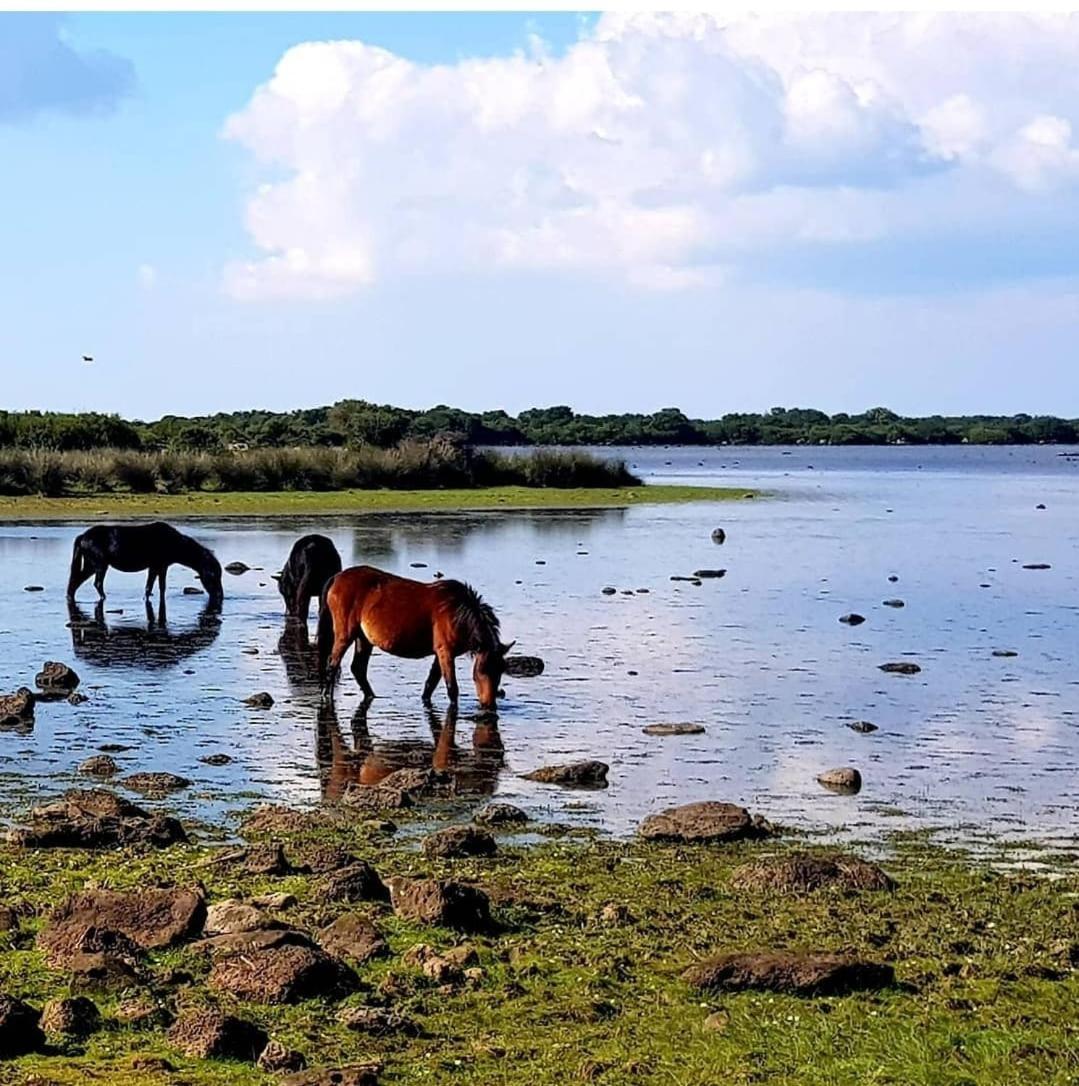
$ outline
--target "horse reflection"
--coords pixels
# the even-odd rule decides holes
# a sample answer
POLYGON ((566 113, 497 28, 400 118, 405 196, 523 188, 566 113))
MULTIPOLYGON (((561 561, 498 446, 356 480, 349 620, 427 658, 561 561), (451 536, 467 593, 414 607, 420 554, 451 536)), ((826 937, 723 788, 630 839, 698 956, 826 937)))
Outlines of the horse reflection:
POLYGON ((310 639, 307 624, 296 620, 287 620, 278 642, 278 653, 284 665, 287 681, 297 694, 310 693, 317 695, 319 688, 319 671, 316 650, 310 639))
POLYGON ((76 657, 96 666, 147 669, 173 667, 211 645, 218 637, 221 626, 220 613, 209 603, 200 612, 195 627, 176 631, 168 628, 166 604, 162 598, 156 612, 150 600, 145 601, 146 625, 107 624, 103 601, 98 601, 91 617, 72 600, 68 600, 68 611, 73 650, 76 657))
POLYGON ((405 768, 433 768, 450 775, 454 793, 458 795, 490 795, 495 791, 498 775, 505 762, 503 742, 493 713, 476 719, 472 734, 471 749, 457 747, 457 709, 451 705, 441 714, 431 706, 425 707, 432 739, 375 740, 370 734, 367 719, 369 703, 360 703, 351 720, 352 744, 347 742, 341 732, 334 706, 328 702, 321 704, 318 713, 317 755, 322 799, 326 804, 338 801, 351 786, 378 784, 394 771, 405 768))

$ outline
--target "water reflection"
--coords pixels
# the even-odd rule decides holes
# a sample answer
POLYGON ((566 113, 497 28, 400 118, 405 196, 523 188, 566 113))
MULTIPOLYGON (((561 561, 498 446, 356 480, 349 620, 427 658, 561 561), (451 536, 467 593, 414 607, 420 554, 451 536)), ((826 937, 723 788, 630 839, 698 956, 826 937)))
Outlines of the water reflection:
POLYGON ((195 627, 175 630, 168 626, 166 602, 162 597, 156 612, 150 599, 145 601, 145 626, 126 623, 109 624, 106 620, 104 601, 98 601, 91 616, 74 601, 68 601, 68 622, 74 654, 80 660, 104 668, 160 669, 173 667, 207 648, 218 638, 221 628, 220 612, 206 605, 198 616, 195 627))
POLYGON ((296 695, 318 695, 319 680, 316 645, 311 641, 308 623, 292 618, 286 618, 284 627, 277 644, 277 649, 285 670, 287 682, 296 695))
POLYGON ((470 746, 462 747, 457 743, 458 711, 451 705, 440 711, 428 705, 424 711, 432 739, 375 739, 369 730, 368 715, 372 700, 367 700, 357 707, 350 721, 351 744, 342 734, 335 706, 330 702, 322 703, 318 709, 316 754, 319 771, 321 799, 325 803, 335 803, 353 785, 377 785, 395 771, 407 768, 435 769, 451 776, 453 793, 464 796, 492 795, 497 787, 499 773, 505 762, 503 741, 494 714, 485 714, 469 722, 472 727, 470 746))

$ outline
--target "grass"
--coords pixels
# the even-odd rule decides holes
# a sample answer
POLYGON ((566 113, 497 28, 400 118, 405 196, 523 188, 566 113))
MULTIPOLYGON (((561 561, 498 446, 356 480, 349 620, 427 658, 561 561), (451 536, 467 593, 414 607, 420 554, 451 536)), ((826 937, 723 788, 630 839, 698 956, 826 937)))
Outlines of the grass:
MULTIPOLYGON (((392 956, 359 968, 363 988, 347 1004, 391 1004, 421 1025, 419 1037, 374 1038, 352 1035, 336 1022, 337 1005, 317 1000, 290 1007, 220 1004, 263 1026, 275 1038, 305 1053, 312 1067, 379 1058, 386 1084, 462 1083, 471 1086, 533 1086, 578 1082, 649 1086, 724 1084, 784 1086, 980 1086, 1033 1083, 1063 1086, 1079 1077, 1077 892, 1075 871, 1056 880, 998 871, 982 862, 911 839, 895 848, 886 866, 900 884, 894 893, 786 895, 733 890, 728 881, 735 866, 785 843, 706 848, 564 838, 525 848, 504 841, 499 855, 487 860, 428 861, 405 841, 376 834, 361 821, 315 822, 284 842, 288 851, 304 840, 343 845, 387 874, 424 874, 474 879, 493 893, 500 933, 469 939, 485 972, 477 987, 443 992, 400 958, 417 941, 443 947, 459 942, 450 932, 405 923, 377 906, 335 906, 319 897, 316 876, 273 878, 205 865, 209 846, 183 846, 148 855, 48 851, 26 854, 0 848, 6 904, 25 904, 39 917, 65 894, 92 881, 117 887, 202 881, 212 900, 285 889, 299 899, 285 917, 301 928, 316 928, 343 907, 372 912, 391 944, 392 956), (806 948, 852 952, 895 964, 899 984, 890 991, 841 997, 809 998, 750 993, 703 996, 680 981, 683 968, 710 951, 764 947, 806 948), (629 918, 611 923, 600 916, 604 904, 625 905, 629 918)), ((170 1048, 162 1030, 122 1026, 112 1018, 120 993, 95 995, 109 1025, 85 1043, 4 1064, 0 1083, 37 1081, 74 1086, 93 1080, 143 1086, 165 1082, 254 1084, 274 1081, 246 1064, 185 1060, 170 1048), (175 1073, 136 1069, 138 1057, 167 1058, 175 1073)), ((40 919, 30 919, 19 934, 0 936, 0 988, 37 1004, 64 991, 65 978, 46 969, 30 938, 40 919)), ((173 1010, 215 1001, 202 985, 208 965, 193 953, 179 948, 150 957, 153 994, 173 1010)))
POLYGON ((708 502, 741 499, 752 492, 738 488, 649 485, 617 487, 570 487, 496 486, 478 489, 436 489, 246 492, 166 494, 139 494, 109 493, 66 497, 0 496, 0 520, 84 520, 102 516, 111 518, 333 515, 408 510, 437 511, 531 508, 621 507, 640 504, 704 501, 708 502))

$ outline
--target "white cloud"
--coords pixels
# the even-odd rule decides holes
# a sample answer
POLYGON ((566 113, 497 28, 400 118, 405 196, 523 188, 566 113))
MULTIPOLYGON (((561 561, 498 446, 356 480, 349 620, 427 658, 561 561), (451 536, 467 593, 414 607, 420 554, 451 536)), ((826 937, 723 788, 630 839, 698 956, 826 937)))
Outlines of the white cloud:
POLYGON ((1010 214, 1022 229, 1024 199, 1066 193, 1079 177, 1071 126, 1079 114, 1079 21, 1065 16, 847 15, 779 17, 609 16, 601 19, 561 56, 551 56, 536 42, 528 53, 442 65, 422 65, 359 41, 311 42, 286 51, 272 77, 225 126, 225 135, 246 147, 272 176, 249 198, 245 220, 255 253, 226 267, 225 287, 236 298, 330 297, 360 290, 378 279, 409 274, 545 269, 613 276, 649 288, 680 288, 735 277, 744 259, 780 264, 791 247, 872 245, 962 228, 991 235, 1010 214))
POLYGON ((139 265, 136 271, 136 281, 141 288, 148 291, 153 289, 156 285, 157 279, 157 273, 156 269, 152 264, 144 263, 139 265))

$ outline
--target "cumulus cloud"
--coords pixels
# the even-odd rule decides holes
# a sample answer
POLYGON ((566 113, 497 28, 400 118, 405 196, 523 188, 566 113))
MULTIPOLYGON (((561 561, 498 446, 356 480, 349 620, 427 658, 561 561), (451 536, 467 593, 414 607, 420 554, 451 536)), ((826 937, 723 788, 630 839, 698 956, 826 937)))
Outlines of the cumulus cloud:
POLYGON ((1066 196, 1079 178, 1071 125, 1079 110, 1079 20, 1064 16, 862 15, 750 16, 604 16, 560 55, 549 55, 540 42, 518 55, 422 65, 360 41, 308 42, 287 50, 271 77, 225 125, 225 136, 250 150, 267 179, 248 199, 245 218, 254 253, 225 268, 225 288, 237 298, 336 297, 397 275, 534 269, 611 276, 651 289, 679 289, 729 280, 751 263, 756 275, 806 247, 862 247, 955 229, 988 232, 1025 219, 1020 200, 1066 196))
POLYGON ((49 14, 5 14, 0 17, 0 122, 21 121, 48 110, 76 113, 93 113, 113 108, 134 84, 134 69, 129 61, 103 50, 79 51, 64 38, 62 17, 49 14))

